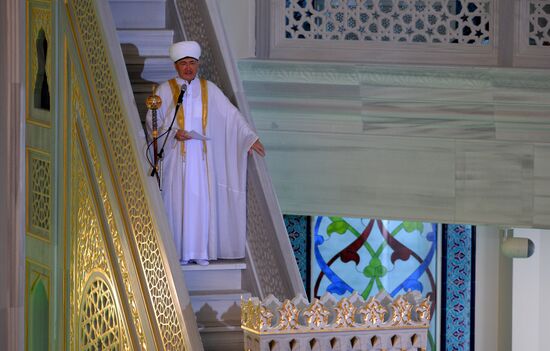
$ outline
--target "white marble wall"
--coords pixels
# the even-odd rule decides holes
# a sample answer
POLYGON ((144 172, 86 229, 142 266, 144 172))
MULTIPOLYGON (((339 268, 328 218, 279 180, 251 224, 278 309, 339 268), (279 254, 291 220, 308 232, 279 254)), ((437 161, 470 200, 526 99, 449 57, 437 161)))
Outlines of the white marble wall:
POLYGON ((17 0, 8 0, 0 2, 0 70, 0 146, 0 242, 0 350, 23 350, 24 344, 24 329, 23 322, 25 270, 24 265, 24 237, 22 212, 24 204, 23 190, 24 186, 23 160, 24 156, 22 142, 23 138, 22 129, 24 118, 21 107, 23 92, 22 83, 24 63, 24 16, 25 3, 17 0))
POLYGON ((221 17, 229 44, 234 58, 238 59, 255 57, 255 25, 256 21, 255 4, 256 0, 216 0, 220 11, 221 17))
POLYGON ((512 340, 513 350, 520 350, 541 351, 549 349, 548 337, 547 333, 550 328, 550 303, 548 299, 550 292, 550 282, 548 278, 550 274, 550 256, 548 252, 550 248, 550 231, 546 230, 515 228, 513 237, 523 237, 531 239, 535 245, 535 253, 528 259, 514 259, 513 268, 513 327, 512 340))
MULTIPOLYGON (((500 246, 502 233, 497 226, 482 226, 476 226, 475 286, 475 316, 474 325, 475 333, 473 350, 492 351, 512 351, 511 345, 512 317, 511 309, 512 301, 512 259, 508 258, 501 254, 500 246)), ((525 349, 516 349, 520 351, 525 349)))
POLYGON ((268 150, 267 161, 283 211, 287 213, 309 213, 431 220, 439 222, 481 223, 502 225, 550 227, 550 70, 367 65, 245 60, 238 63, 255 124, 268 150))

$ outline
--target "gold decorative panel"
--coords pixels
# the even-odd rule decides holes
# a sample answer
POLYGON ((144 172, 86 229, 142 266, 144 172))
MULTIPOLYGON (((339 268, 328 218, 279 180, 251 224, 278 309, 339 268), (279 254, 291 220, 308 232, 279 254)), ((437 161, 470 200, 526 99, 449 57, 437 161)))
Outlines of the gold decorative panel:
MULTIPOLYGON (((85 109, 80 87, 76 79, 72 79, 70 87, 71 93, 71 110, 76 118, 81 122, 84 135, 84 139, 88 141, 88 148, 91 158, 93 168, 105 213, 111 240, 113 244, 117 258, 117 264, 122 276, 126 295, 128 299, 134 326, 139 337, 142 350, 147 350, 147 345, 138 310, 135 294, 130 279, 130 274, 124 253, 122 241, 114 219, 113 209, 109 200, 109 196, 101 168, 97 149, 93 141, 92 132, 88 115, 85 109)), ((71 65, 71 77, 75 77, 75 70, 73 65, 71 65)))
POLYGON ((163 253, 159 234, 155 230, 152 214, 149 210, 135 152, 120 97, 117 92, 116 82, 106 50, 106 44, 103 40, 94 2, 90 0, 76 0, 68 2, 81 40, 83 58, 91 80, 91 86, 97 96, 94 102, 97 107, 97 124, 102 127, 101 131, 112 162, 115 182, 120 193, 121 205, 127 216, 130 245, 134 246, 136 253, 136 263, 143 276, 143 289, 151 307, 151 320, 161 339, 157 341, 166 350, 185 350, 185 339, 182 313, 163 253))
MULTIPOLYGON (((89 330, 91 322, 96 329, 99 324, 103 327, 112 326, 110 330, 102 329, 103 337, 112 340, 117 350, 131 350, 127 329, 120 303, 115 303, 120 299, 110 287, 115 280, 111 261, 97 208, 97 201, 94 196, 90 184, 88 169, 82 155, 82 137, 78 132, 77 118, 72 122, 71 171, 71 219, 72 251, 70 268, 71 272, 70 305, 71 320, 70 327, 70 348, 78 350, 98 350, 97 344, 104 341, 92 338, 99 336, 89 330), (96 272, 101 272, 101 282, 93 283, 96 272), (103 295, 101 304, 94 302, 100 291, 103 295)), ((101 349, 111 349, 105 347, 101 349)))
POLYGON ((52 172, 50 158, 48 154, 37 150, 27 148, 27 172, 27 187, 26 191, 27 195, 27 233, 41 239, 49 241, 50 237, 51 217, 51 194, 52 190, 51 177, 52 172))
POLYGON ((79 313, 80 315, 79 328, 80 332, 79 339, 79 350, 117 350, 121 349, 121 331, 116 304, 111 290, 105 278, 99 274, 95 274, 89 280, 84 291, 79 313))

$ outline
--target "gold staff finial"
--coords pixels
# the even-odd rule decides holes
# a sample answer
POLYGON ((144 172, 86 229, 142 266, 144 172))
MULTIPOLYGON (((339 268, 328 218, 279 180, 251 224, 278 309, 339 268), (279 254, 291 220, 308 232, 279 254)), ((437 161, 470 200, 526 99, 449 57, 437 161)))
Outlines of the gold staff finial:
POLYGON ((156 95, 156 85, 152 85, 152 94, 146 98, 146 105, 147 109, 155 111, 155 110, 159 109, 162 104, 162 100, 160 96, 156 95))

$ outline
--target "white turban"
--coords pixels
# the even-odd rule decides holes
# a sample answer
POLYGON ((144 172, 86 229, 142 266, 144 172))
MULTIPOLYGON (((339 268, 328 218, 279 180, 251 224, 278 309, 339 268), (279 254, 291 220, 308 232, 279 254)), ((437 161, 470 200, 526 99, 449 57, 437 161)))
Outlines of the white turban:
POLYGON ((183 58, 187 57, 191 57, 195 59, 199 60, 201 54, 201 50, 200 46, 197 42, 193 41, 182 41, 173 44, 169 50, 169 55, 173 62, 175 62, 183 58))

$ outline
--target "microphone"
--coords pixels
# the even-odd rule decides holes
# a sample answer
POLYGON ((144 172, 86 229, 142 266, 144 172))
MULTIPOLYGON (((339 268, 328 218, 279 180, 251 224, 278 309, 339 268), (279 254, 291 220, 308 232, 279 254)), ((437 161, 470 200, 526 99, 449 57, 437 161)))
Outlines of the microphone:
POLYGON ((178 97, 177 103, 179 106, 182 102, 182 100, 187 88, 187 86, 184 81, 184 83, 181 86, 180 93, 178 97))
MULTIPOLYGON (((177 113, 182 103, 183 97, 185 93, 187 88, 187 84, 185 82, 181 85, 180 92, 176 106, 175 105, 174 115, 171 122, 169 128, 162 134, 169 134, 172 129, 174 122, 175 122, 177 113)), ((164 147, 165 147, 167 140, 167 138, 165 138, 161 149, 158 154, 158 158, 161 159, 163 158, 164 147)))

